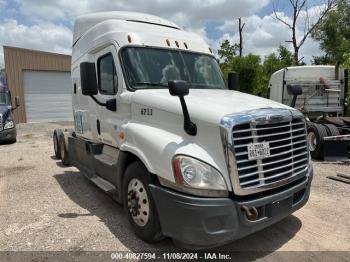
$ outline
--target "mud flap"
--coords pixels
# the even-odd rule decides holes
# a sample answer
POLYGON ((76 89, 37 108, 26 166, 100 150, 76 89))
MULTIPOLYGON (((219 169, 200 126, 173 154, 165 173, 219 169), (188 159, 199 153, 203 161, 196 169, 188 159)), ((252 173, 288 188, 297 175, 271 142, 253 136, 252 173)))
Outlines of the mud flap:
POLYGON ((331 162, 338 161, 345 161, 349 160, 349 155, 347 141, 336 141, 331 140, 327 141, 324 141, 323 148, 324 160, 327 161, 331 162))

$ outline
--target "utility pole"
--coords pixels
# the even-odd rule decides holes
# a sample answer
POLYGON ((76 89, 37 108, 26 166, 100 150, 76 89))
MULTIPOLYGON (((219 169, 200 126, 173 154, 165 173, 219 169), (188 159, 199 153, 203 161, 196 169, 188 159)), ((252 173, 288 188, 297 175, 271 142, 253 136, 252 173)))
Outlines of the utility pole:
POLYGON ((241 18, 237 19, 239 20, 239 39, 240 37, 239 44, 239 56, 242 57, 243 53, 243 37, 242 35, 243 29, 245 25, 245 24, 244 22, 242 26, 242 22, 241 18))

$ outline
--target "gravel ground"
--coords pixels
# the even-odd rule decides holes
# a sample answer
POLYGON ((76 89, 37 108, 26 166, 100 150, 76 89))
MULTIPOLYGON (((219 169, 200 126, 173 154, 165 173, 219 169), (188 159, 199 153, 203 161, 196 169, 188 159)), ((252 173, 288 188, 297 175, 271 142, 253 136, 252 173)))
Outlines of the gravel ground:
MULTIPOLYGON (((0 145, 0 251, 143 251, 176 250, 171 240, 166 239, 154 245, 150 245, 138 239, 132 232, 121 207, 89 181, 74 167, 64 167, 54 158, 51 134, 54 128, 68 126, 68 122, 60 124, 26 124, 18 126, 18 143, 0 145)), ((253 258, 264 258, 271 257, 275 251, 350 251, 350 185, 326 179, 326 175, 334 175, 338 172, 350 173, 350 163, 328 163, 314 162, 314 168, 315 174, 310 199, 306 206, 292 215, 278 223, 259 232, 220 248, 227 251, 258 251, 263 253, 253 258)), ((350 253, 332 253, 333 258, 338 254, 343 258, 350 253)), ((280 255, 275 256, 279 261, 280 255)))

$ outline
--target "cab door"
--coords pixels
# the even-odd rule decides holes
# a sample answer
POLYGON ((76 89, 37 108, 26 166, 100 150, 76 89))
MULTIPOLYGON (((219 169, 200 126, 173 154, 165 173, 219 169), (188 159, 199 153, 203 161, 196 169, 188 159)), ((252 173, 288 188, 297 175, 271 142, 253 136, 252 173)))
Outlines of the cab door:
POLYGON ((99 139, 102 143, 118 147, 117 134, 122 120, 118 110, 118 105, 122 89, 121 70, 118 59, 116 47, 113 44, 95 54, 98 86, 98 93, 95 97, 99 106, 96 107, 96 117, 97 115, 95 130, 99 139))

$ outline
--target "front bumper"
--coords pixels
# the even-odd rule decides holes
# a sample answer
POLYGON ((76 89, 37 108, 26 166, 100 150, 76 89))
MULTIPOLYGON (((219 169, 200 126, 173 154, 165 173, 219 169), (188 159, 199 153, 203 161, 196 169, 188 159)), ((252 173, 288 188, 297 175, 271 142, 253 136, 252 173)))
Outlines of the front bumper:
POLYGON ((12 128, 10 129, 5 129, 1 131, 0 132, 0 142, 3 141, 12 141, 16 139, 17 132, 16 134, 16 128, 12 128))
POLYGON ((277 193, 248 200, 240 201, 227 198, 204 198, 189 196, 167 189, 154 185, 150 185, 152 194, 155 201, 162 229, 164 235, 170 237, 180 243, 185 247, 189 248, 218 246, 245 236, 260 230, 281 220, 300 208, 308 201, 313 173, 312 166, 309 170, 308 178, 297 184, 289 188, 277 193), (242 206, 255 207, 259 210, 259 216, 257 220, 253 221, 248 220, 245 214, 241 209, 242 206), (275 203, 283 202, 286 199, 290 199, 293 203, 287 208, 275 208, 275 203), (274 204, 274 208, 272 213, 272 204, 274 204))

